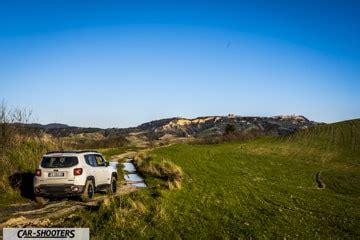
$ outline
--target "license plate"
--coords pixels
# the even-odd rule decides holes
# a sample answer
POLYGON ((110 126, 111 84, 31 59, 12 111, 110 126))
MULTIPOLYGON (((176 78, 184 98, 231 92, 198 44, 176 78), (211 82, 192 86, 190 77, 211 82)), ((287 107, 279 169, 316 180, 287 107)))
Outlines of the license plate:
POLYGON ((47 175, 50 177, 64 177, 64 172, 51 172, 47 175))

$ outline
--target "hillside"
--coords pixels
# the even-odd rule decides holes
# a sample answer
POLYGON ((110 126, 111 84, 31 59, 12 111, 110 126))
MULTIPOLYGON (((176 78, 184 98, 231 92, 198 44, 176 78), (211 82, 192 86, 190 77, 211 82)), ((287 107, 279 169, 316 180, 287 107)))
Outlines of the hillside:
POLYGON ((286 116, 264 117, 244 117, 232 115, 226 116, 215 116, 201 117, 193 119, 179 118, 174 118, 155 121, 143 124, 137 127, 141 130, 144 131, 152 132, 160 137, 166 134, 171 134, 175 136, 182 137, 192 136, 196 137, 207 136, 215 136, 223 134, 226 125, 230 124, 234 125, 237 132, 243 133, 247 133, 252 131, 261 133, 265 135, 286 135, 315 124, 315 123, 302 116, 286 116))
POLYGON ((106 139, 113 139, 120 138, 122 143, 126 138, 131 145, 145 145, 151 141, 156 141, 160 143, 176 141, 177 139, 208 138, 222 136, 225 132, 226 125, 231 125, 235 128, 233 134, 237 136, 257 136, 268 135, 272 136, 287 135, 302 129, 318 124, 302 116, 286 116, 264 117, 246 117, 231 115, 226 116, 215 116, 201 117, 193 119, 179 118, 181 117, 158 120, 142 124, 136 127, 128 128, 110 128, 106 129, 92 128, 70 127, 66 125, 63 128, 61 124, 37 125, 32 124, 28 126, 37 128, 46 133, 58 138, 66 138, 66 140, 73 138, 77 139, 81 138, 84 141, 88 141, 87 136, 92 136, 95 134, 101 138, 106 139))
POLYGON ((147 176, 147 182, 151 184, 148 190, 135 193, 120 200, 120 205, 116 202, 100 213, 89 213, 77 215, 77 226, 91 225, 91 231, 96 233, 96 237, 125 238, 230 238, 298 238, 302 239, 323 238, 359 238, 360 232, 360 119, 333 124, 316 126, 289 136, 271 137, 264 137, 247 142, 210 145, 198 145, 180 144, 154 150, 148 153, 153 162, 169 160, 181 167, 184 173, 181 189, 169 191, 158 187, 158 183, 147 176), (108 228, 105 230, 97 224, 89 224, 96 221, 106 215, 108 228))
POLYGON ((57 123, 56 123, 44 124, 46 125, 34 123, 32 124, 27 124, 31 127, 37 128, 50 129, 58 129, 71 128, 71 127, 65 124, 57 123))

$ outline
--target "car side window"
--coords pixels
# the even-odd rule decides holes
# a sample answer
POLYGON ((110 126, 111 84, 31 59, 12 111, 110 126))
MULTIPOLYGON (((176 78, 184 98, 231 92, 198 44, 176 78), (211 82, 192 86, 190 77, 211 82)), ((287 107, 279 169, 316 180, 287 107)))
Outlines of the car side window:
POLYGON ((87 164, 93 167, 96 167, 97 165, 97 163, 95 155, 89 154, 91 155, 85 155, 85 160, 87 164))
POLYGON ((106 166, 105 160, 101 157, 103 156, 97 155, 96 156, 96 160, 97 166, 106 166))

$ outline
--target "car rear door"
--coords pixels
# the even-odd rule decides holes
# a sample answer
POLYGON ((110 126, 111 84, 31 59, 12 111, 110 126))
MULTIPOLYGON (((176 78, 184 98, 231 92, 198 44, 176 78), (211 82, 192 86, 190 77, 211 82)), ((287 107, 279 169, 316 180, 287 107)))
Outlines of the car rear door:
POLYGON ((95 154, 97 166, 97 171, 99 175, 99 179, 101 182, 101 184, 108 184, 110 181, 110 176, 107 175, 109 175, 108 172, 106 165, 106 161, 105 160, 101 155, 97 154, 96 156, 95 154))
POLYGON ((78 160, 76 156, 63 156, 59 155, 59 156, 44 157, 41 164, 42 170, 42 177, 41 181, 47 184, 60 184, 69 183, 69 181, 74 180, 74 177, 72 173, 74 166, 78 165, 78 160))

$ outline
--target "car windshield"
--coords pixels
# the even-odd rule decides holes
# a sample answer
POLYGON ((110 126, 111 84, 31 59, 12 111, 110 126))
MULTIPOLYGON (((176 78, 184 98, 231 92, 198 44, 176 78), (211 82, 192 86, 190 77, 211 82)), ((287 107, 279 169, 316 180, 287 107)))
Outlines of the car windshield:
POLYGON ((78 164, 78 160, 77 157, 43 157, 43 159, 41 163, 41 167, 46 168, 65 168, 74 166, 78 164))

